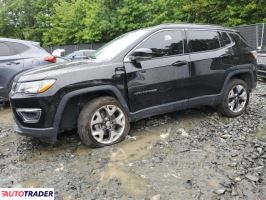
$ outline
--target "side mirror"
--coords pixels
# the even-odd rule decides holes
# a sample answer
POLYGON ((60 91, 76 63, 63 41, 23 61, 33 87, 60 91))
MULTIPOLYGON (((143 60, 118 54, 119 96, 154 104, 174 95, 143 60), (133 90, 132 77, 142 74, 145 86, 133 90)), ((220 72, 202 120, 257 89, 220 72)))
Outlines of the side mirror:
POLYGON ((151 59, 152 57, 152 53, 153 53, 151 49, 147 48, 141 48, 137 49, 131 54, 129 58, 131 62, 135 62, 151 59))

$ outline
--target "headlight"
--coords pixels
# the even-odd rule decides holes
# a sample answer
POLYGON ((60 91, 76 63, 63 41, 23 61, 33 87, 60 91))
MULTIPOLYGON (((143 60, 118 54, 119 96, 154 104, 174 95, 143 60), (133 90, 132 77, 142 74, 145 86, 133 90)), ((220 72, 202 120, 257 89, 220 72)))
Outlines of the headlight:
POLYGON ((15 91, 16 93, 20 93, 35 94, 42 93, 46 91, 53 86, 56 80, 40 80, 42 81, 38 81, 26 82, 18 83, 18 84, 15 91))

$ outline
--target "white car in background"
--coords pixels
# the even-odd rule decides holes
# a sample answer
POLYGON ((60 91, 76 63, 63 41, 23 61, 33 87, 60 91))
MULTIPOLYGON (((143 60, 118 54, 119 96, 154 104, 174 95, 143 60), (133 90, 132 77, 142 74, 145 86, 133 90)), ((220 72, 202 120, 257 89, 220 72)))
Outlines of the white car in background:
POLYGON ((96 50, 77 50, 79 51, 75 51, 65 56, 67 59, 72 60, 80 60, 89 59, 91 55, 93 55, 95 51, 96 50))

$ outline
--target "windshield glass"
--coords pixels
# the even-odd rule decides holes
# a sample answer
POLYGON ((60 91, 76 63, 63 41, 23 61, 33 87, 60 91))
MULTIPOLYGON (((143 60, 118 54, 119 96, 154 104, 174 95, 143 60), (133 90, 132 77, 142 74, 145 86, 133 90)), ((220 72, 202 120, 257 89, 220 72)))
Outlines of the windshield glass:
POLYGON ((148 32, 148 29, 141 29, 143 30, 139 30, 127 33, 113 40, 106 44, 95 52, 91 57, 92 59, 109 60, 113 58, 119 54, 119 53, 125 49, 130 45, 135 42, 138 38, 142 36, 148 32))

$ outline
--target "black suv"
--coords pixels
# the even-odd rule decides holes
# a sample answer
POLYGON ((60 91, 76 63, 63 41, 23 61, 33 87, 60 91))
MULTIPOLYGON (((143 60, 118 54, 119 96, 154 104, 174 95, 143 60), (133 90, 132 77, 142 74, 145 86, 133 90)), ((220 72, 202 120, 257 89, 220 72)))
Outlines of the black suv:
POLYGON ((165 24, 157 26, 138 30, 127 33, 113 40, 95 52, 90 60, 84 61, 55 64, 43 69, 33 70, 18 77, 14 82, 10 97, 16 125, 16 131, 23 135, 47 139, 51 142, 55 142, 59 133, 77 129, 82 141, 87 145, 93 147, 100 147, 116 143, 124 139, 130 130, 130 122, 151 116, 182 109, 207 105, 217 107, 222 114, 229 117, 235 117, 241 115, 248 105, 250 92, 256 85, 256 61, 250 49, 237 31, 217 26, 185 24, 165 24))

